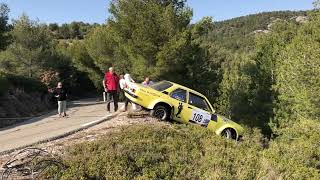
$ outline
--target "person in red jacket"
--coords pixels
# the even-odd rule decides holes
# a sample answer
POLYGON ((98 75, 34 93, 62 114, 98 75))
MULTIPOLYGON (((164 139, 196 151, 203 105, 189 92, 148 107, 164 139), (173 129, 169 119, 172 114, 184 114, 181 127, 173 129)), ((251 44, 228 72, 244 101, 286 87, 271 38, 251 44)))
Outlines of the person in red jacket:
POLYGON ((109 71, 106 72, 105 75, 103 82, 103 86, 105 91, 107 94, 107 111, 110 112, 110 104, 112 101, 113 99, 114 105, 114 111, 116 112, 118 109, 118 99, 119 81, 119 76, 114 72, 114 68, 110 66, 109 71))

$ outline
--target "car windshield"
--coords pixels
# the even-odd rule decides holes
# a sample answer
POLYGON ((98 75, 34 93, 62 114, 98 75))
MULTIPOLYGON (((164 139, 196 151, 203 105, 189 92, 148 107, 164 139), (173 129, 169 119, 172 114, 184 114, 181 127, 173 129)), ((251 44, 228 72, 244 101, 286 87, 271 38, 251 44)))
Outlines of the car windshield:
POLYGON ((171 87, 172 85, 173 87, 173 84, 167 81, 161 81, 159 82, 154 84, 150 86, 152 88, 156 90, 161 92, 171 87))

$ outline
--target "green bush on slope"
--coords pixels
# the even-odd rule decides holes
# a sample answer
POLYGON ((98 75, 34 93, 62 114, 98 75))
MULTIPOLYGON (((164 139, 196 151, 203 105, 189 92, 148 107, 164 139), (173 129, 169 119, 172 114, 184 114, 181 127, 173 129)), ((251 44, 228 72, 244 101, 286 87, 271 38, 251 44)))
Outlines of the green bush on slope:
POLYGON ((9 85, 9 82, 8 81, 4 75, 0 73, 0 96, 4 95, 8 90, 9 86, 8 88, 9 85))
POLYGON ((181 125, 174 125, 173 127, 156 125, 137 125, 124 128, 117 132, 108 135, 94 142, 85 143, 70 147, 64 158, 64 162, 68 167, 66 171, 62 172, 56 172, 52 171, 46 175, 54 174, 57 178, 68 179, 262 179, 272 179, 276 178, 295 179, 316 179, 320 178, 320 160, 319 138, 320 123, 305 120, 288 129, 284 130, 282 135, 275 140, 270 142, 266 142, 259 131, 255 129, 248 129, 243 141, 237 142, 224 139, 201 127, 181 125))
POLYGON ((270 147, 263 152, 263 157, 268 160, 272 167, 276 170, 278 175, 279 175, 285 179, 320 179, 320 121, 302 120, 291 127, 280 130, 280 136, 270 143, 270 147))
POLYGON ((4 95, 8 92, 10 88, 15 88, 23 90, 28 93, 37 92, 47 92, 47 90, 46 86, 39 81, 33 78, 29 78, 27 77, 14 75, 8 74, 1 74, 0 72, 0 96, 4 95))
POLYGON ((109 135, 95 142, 77 145, 69 150, 65 158, 65 162, 69 167, 62 175, 63 179, 89 179, 93 178, 120 179, 179 179, 203 179, 219 177, 251 179, 258 176, 256 172, 259 167, 259 153, 262 149, 261 136, 257 131, 246 135, 247 138, 241 144, 234 141, 227 141, 217 136, 213 133, 201 127, 180 125, 175 125, 172 127, 165 127, 157 125, 137 125, 122 129, 118 132, 109 135))
POLYGON ((94 142, 80 144, 69 148, 66 154, 63 158, 65 163, 68 167, 66 171, 51 173, 57 176, 62 176, 62 179, 275 179, 279 178, 292 179, 313 179, 320 178, 319 164, 319 131, 320 123, 312 121, 304 121, 297 124, 292 128, 284 130, 284 135, 279 136, 276 140, 269 142, 263 139, 259 130, 253 129, 248 129, 243 141, 237 142, 230 140, 226 140, 203 128, 191 125, 176 125, 172 126, 152 125, 136 125, 123 128, 116 132, 110 134, 94 142))

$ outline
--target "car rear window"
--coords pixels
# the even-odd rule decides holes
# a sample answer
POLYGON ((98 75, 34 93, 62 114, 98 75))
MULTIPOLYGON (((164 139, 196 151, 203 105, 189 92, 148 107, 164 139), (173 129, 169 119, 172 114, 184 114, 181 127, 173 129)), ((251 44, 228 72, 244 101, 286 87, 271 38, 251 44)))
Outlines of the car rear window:
POLYGON ((155 89, 156 90, 161 92, 171 87, 172 85, 173 87, 173 84, 167 81, 161 81, 159 82, 152 85, 151 84, 151 88, 155 89))

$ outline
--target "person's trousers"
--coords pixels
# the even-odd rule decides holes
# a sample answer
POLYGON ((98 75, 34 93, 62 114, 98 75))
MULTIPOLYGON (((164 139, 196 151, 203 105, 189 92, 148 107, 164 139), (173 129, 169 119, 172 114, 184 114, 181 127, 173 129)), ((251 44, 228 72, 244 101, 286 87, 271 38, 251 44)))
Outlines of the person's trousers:
POLYGON ((67 105, 66 101, 58 101, 58 112, 59 114, 66 113, 66 103, 67 105))
POLYGON ((110 105, 113 100, 114 103, 114 111, 117 111, 118 109, 118 94, 117 90, 112 90, 114 91, 108 91, 107 94, 107 111, 110 111, 110 105))
POLYGON ((128 105, 131 101, 125 96, 124 96, 125 110, 126 111, 128 107, 128 105))

